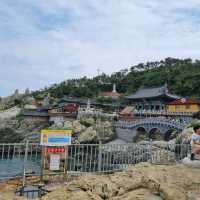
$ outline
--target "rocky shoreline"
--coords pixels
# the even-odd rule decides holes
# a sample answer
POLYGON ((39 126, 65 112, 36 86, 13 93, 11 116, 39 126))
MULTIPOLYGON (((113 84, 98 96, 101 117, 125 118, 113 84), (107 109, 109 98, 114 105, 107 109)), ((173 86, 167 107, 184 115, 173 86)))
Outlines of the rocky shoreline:
MULTIPOLYGON (((68 200, 118 200, 133 200, 131 199, 143 200, 200 200, 200 178, 199 169, 191 168, 185 166, 181 164, 168 166, 164 165, 153 165, 146 163, 141 163, 133 167, 132 167, 125 171, 106 175, 90 175, 71 178, 69 177, 64 182, 52 179, 45 187, 51 192, 41 198, 44 200, 53 200, 57 199, 68 200)), ((20 197, 16 197, 14 193, 16 189, 20 184, 20 180, 12 180, 4 183, 0 183, 0 200, 20 200, 25 198, 20 197)))
POLYGON ((176 200, 174 199, 183 200, 200 200, 200 178, 199 169, 188 168, 183 165, 174 165, 170 166, 158 165, 152 165, 145 163, 141 163, 123 172, 119 172, 109 175, 95 175, 83 176, 69 182, 64 185, 60 185, 56 188, 50 193, 43 197, 42 200, 52 200, 56 199, 69 200, 101 200, 105 199, 110 200, 129 200, 133 199, 142 200, 176 200))

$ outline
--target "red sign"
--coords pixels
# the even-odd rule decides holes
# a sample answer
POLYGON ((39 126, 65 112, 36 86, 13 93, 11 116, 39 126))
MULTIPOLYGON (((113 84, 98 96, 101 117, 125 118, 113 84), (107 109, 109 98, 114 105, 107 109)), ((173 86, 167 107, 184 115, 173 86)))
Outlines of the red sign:
POLYGON ((56 147, 50 147, 52 148, 47 148, 47 152, 50 153, 64 153, 65 152, 65 148, 56 148, 58 147, 54 148, 56 147))

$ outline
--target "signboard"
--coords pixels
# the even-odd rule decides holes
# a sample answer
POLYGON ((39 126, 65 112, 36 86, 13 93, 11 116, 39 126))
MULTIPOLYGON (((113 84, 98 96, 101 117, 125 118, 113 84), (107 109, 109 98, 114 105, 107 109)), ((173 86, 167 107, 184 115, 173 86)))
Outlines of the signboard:
POLYGON ((51 154, 50 157, 50 170, 55 171, 60 169, 60 155, 58 154, 51 154))
POLYGON ((63 147, 64 148, 53 147, 49 147, 51 148, 47 148, 47 152, 50 153, 64 153, 65 152, 65 148, 63 147))
POLYGON ((71 138, 72 130, 42 130, 41 133, 41 139, 40 144, 44 146, 63 146, 70 145, 71 143, 71 138))

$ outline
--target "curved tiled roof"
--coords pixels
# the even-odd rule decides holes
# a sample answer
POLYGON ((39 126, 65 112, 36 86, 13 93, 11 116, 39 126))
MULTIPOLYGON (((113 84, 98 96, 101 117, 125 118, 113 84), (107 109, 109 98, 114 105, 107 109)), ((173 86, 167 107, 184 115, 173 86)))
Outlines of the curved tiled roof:
POLYGON ((21 110, 23 111, 21 112, 23 116, 28 116, 43 117, 48 117, 49 116, 47 111, 40 111, 36 110, 24 109, 25 110, 21 110))
POLYGON ((136 99, 147 98, 158 97, 164 95, 165 95, 173 99, 178 99, 182 98, 178 96, 173 94, 170 94, 168 90, 166 85, 160 87, 144 88, 143 88, 139 90, 134 94, 130 95, 125 98, 130 99, 136 99))

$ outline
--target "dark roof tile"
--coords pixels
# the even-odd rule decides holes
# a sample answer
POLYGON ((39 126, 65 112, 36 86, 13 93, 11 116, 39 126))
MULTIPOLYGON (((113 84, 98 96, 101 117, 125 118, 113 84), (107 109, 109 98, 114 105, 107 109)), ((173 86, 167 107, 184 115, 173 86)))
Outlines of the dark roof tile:
POLYGON ((139 90, 134 94, 130 95, 125 98, 130 99, 136 99, 147 98, 158 97, 164 95, 165 95, 173 99, 178 99, 182 98, 176 95, 170 94, 165 84, 164 86, 158 87, 147 88, 143 88, 139 90))

